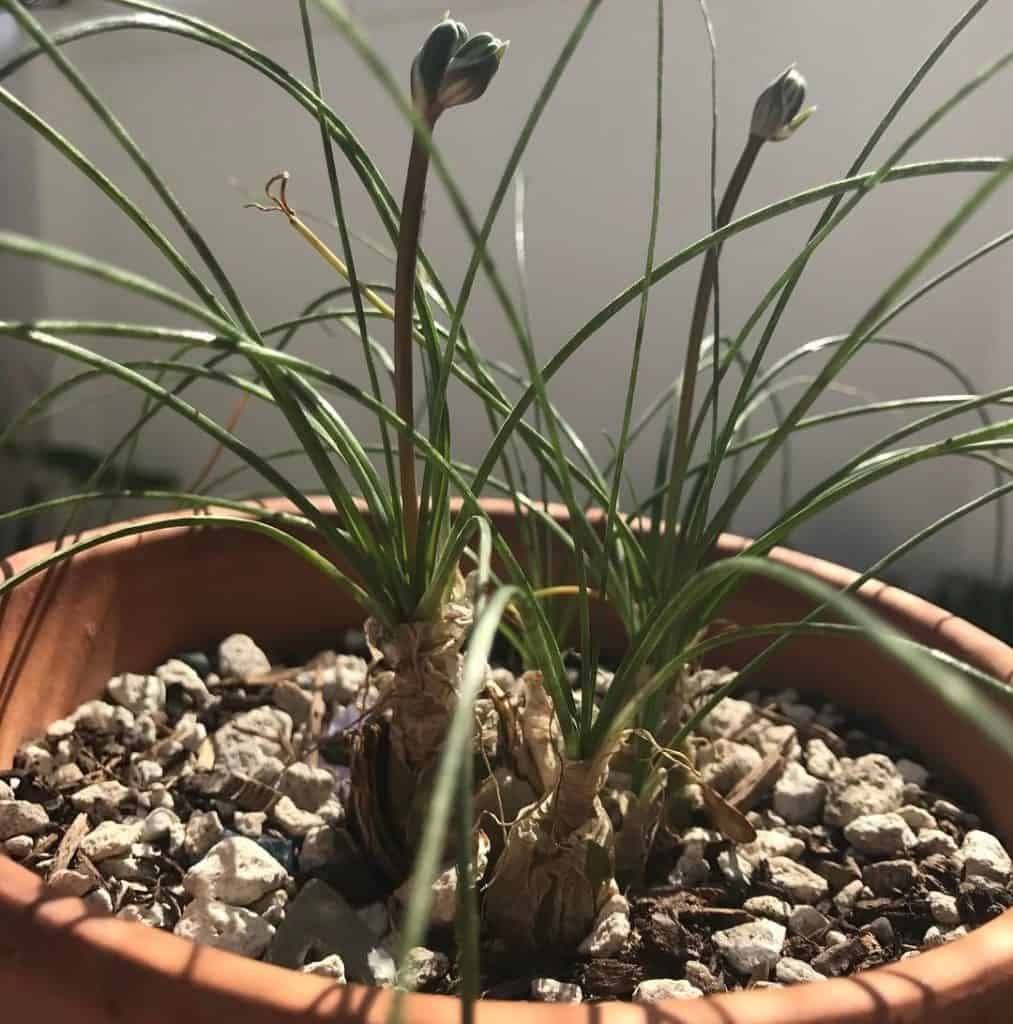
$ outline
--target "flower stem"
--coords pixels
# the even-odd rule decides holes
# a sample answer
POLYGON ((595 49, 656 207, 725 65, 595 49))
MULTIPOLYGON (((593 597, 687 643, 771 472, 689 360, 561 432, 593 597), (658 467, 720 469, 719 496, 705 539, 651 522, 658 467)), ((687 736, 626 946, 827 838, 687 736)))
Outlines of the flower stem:
MULTIPOLYGON (((698 285, 693 311, 680 392, 675 441, 673 446, 667 505, 665 516, 665 540, 669 555, 673 553, 681 532, 677 530, 677 520, 681 503, 683 482, 690 455, 688 441, 702 341, 711 297, 717 280, 720 247, 713 247, 707 251, 698 285)), ((729 223, 750 171, 765 140, 757 135, 750 134, 723 196, 717 215, 716 230, 729 223)), ((661 570, 668 582, 675 567, 673 556, 662 559, 661 570)))
POLYGON ((405 425, 398 436, 398 451, 402 509, 407 549, 407 566, 414 566, 418 532, 418 500, 412 436, 414 431, 414 399, 412 358, 413 314, 418 250, 430 153, 416 131, 413 137, 405 185, 398 242, 395 285, 394 348, 394 369, 396 412, 405 425))

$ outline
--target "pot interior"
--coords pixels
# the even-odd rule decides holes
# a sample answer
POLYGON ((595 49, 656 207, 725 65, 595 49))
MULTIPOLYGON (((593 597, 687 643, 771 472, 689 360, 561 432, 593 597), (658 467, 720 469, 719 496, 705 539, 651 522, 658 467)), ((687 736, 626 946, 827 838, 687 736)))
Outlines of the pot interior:
MULTIPOLYGON (((345 628, 361 625, 362 615, 348 596, 284 547, 248 531, 215 529, 171 529, 101 545, 9 592, 0 604, 0 765, 8 766, 18 745, 102 690, 111 675, 124 671, 145 671, 184 650, 210 649, 231 632, 247 632, 276 660, 286 660, 337 645, 345 628)), ((951 714, 944 702, 871 644, 852 637, 795 638, 774 655, 748 686, 799 689, 878 720, 930 764, 947 767, 972 790, 985 817, 1008 844, 1013 838, 1013 806, 999 783, 1013 768, 1013 753, 1002 750, 969 722, 951 714)), ((863 588, 863 599, 920 641, 932 643, 1001 679, 1013 678, 1013 650, 933 605, 875 582, 863 588)), ((799 619, 810 607, 798 596, 764 579, 746 581, 722 610, 722 616, 743 625, 799 619)), ((838 567, 787 551, 774 555, 843 587, 854 575, 838 567)), ((765 643, 761 640, 726 648, 717 663, 739 667, 765 643)), ((4 566, 8 574, 31 564, 48 550, 44 546, 12 557, 4 566)), ((517 532, 508 505, 490 503, 497 524, 508 536, 517 532)), ((601 622, 613 650, 622 641, 613 624, 601 622)), ((743 545, 739 538, 724 538, 721 547, 728 554, 743 545)), ((996 704, 996 714, 1010 713, 996 704)))

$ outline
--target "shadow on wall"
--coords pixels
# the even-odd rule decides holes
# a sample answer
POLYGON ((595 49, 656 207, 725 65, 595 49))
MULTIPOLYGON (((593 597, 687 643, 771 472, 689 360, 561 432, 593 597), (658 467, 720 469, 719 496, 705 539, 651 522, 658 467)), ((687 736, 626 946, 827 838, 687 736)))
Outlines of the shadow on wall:
POLYGON ((934 583, 926 594, 926 598, 983 629, 1013 647, 1013 584, 997 584, 987 577, 961 573, 949 573, 943 575, 934 583))

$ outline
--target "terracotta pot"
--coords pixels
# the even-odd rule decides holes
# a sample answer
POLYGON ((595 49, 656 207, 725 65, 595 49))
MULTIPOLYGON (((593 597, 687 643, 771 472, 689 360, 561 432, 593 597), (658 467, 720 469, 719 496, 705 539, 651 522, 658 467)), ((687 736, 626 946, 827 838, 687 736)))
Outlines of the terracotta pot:
MULTIPOLYGON (((0 607, 0 764, 8 764, 18 744, 96 693, 115 671, 143 670, 179 650, 211 645, 231 631, 246 631, 273 652, 310 651, 334 642, 336 629, 359 622, 357 609, 312 570, 269 540, 237 530, 172 529, 99 547, 14 591, 0 607)), ((383 1024, 391 994, 305 976, 185 942, 171 935, 88 913, 80 900, 52 897, 34 874, 0 856, 0 1020, 49 1024, 201 1024, 336 1021, 383 1024)), ((845 980, 646 1007, 623 1004, 564 1006, 485 1002, 477 1010, 480 1024, 511 1024, 521 1018, 551 1024, 763 1024, 849 1022, 1007 1022, 1013 1019, 1013 915, 1012 911, 965 938, 929 953, 845 980)), ((846 707, 875 715, 930 762, 946 764, 976 792, 988 820, 1010 846, 1013 839, 1013 804, 1005 788, 1013 768, 1013 753, 998 749, 971 726, 948 717, 944 707, 874 649, 852 639, 793 641, 765 669, 769 685, 818 692, 846 707)), ((935 644, 1002 679, 1013 675, 1013 650, 941 609, 893 588, 871 583, 862 590, 863 599, 915 637, 935 644)), ((742 623, 789 620, 805 611, 805 603, 766 581, 745 585, 724 613, 742 623)), ((453 998, 414 995, 405 1000, 405 1024, 450 1024, 460 1018, 453 998)), ((773 556, 841 586, 854 577, 845 569, 786 550, 773 556)), ((4 565, 8 574, 30 564, 49 549, 41 546, 13 557, 4 565)), ((489 504, 506 532, 513 522, 507 505, 489 504)), ((720 545, 728 553, 743 543, 729 536, 720 545)))

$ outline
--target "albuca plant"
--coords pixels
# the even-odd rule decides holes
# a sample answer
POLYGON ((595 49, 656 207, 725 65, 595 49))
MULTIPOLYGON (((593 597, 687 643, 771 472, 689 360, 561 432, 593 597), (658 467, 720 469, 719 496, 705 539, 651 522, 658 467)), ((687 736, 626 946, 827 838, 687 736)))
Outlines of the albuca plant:
MULTIPOLYGON (((191 327, 56 318, 0 323, 0 335, 67 359, 79 369, 30 403, 3 432, 8 444, 67 394, 97 378, 110 378, 143 396, 142 412, 80 493, 19 510, 7 519, 127 497, 191 510, 118 526, 73 543, 0 584, 0 593, 75 553, 113 538, 187 524, 257 531, 289 547, 353 596, 362 611, 378 702, 351 731, 354 837, 394 890, 410 879, 401 954, 420 942, 428 920, 432 878, 448 857, 457 860, 460 989, 467 1005, 480 990, 479 936, 484 932, 500 953, 574 952, 617 892, 640 886, 654 854, 697 808, 732 841, 750 841, 755 831, 738 806, 702 783, 690 741, 703 718, 793 636, 859 631, 894 654, 952 707, 1013 748, 1007 725, 990 710, 1009 693, 992 679, 890 632, 853 599, 764 557, 805 522, 870 484, 932 459, 960 457, 984 462, 996 473, 995 487, 923 528, 864 572, 848 592, 942 529, 1013 489, 1004 452, 1011 442, 1013 386, 979 394, 958 368, 926 346, 887 333, 902 310, 1013 238, 1007 231, 926 281, 921 275, 1013 172, 1010 158, 983 157, 904 163, 912 147, 1013 60, 1007 53, 948 98, 870 171, 866 165, 923 80, 988 0, 976 0, 915 72, 844 176, 734 218, 752 169, 772 143, 805 146, 806 80, 794 65, 774 79, 757 98, 742 149, 706 236, 663 259, 657 257, 664 179, 665 4, 658 0, 653 194, 643 274, 544 360, 535 349, 523 299, 509 290, 486 246, 530 145, 544 111, 603 0, 588 0, 551 68, 508 158, 485 217, 475 219, 434 137, 446 112, 479 101, 499 71, 507 45, 446 16, 425 38, 402 86, 339 0, 315 4, 366 65, 403 118, 412 141, 400 206, 356 135, 325 97, 308 0, 293 4, 305 37, 308 82, 235 36, 195 16, 145 0, 109 0, 125 11, 50 34, 19 0, 0 0, 31 42, 0 70, 0 83, 41 56, 71 85, 146 180, 197 259, 187 256, 147 212, 53 125, 1 84, 0 100, 143 234, 189 293, 47 241, 1 232, 0 251, 64 268, 159 302, 191 327), (240 62, 273 83, 318 124, 336 231, 333 245, 294 207, 286 171, 270 177, 260 210, 278 213, 340 279, 290 320, 257 324, 208 241, 141 147, 67 56, 80 38, 138 31, 166 32, 240 62), (879 185, 953 173, 982 179, 849 329, 769 358, 783 316, 812 256, 879 185), (763 474, 807 431, 887 412, 904 419, 792 500, 761 534, 731 558, 712 562, 713 550, 763 474), (599 463, 550 398, 551 382, 623 309, 639 305, 622 417, 610 459, 599 463), (734 334, 721 331, 719 274, 722 246, 787 212, 823 203, 809 237, 734 334), (960 393, 868 402, 826 413, 814 410, 859 352, 886 345, 945 366, 960 393), (652 289, 699 257, 701 265, 680 374, 635 417, 652 289), (167 409, 211 440, 217 451, 192 489, 172 491, 107 486, 116 471, 126 478, 147 422, 167 409), (454 297, 419 243, 430 168, 446 191, 474 249, 454 297), (767 576, 810 597, 816 608, 805 620, 745 628, 721 618, 734 588, 753 575, 767 576), (350 184, 364 192, 396 253, 392 284, 363 281, 344 198, 350 184), (464 322, 478 276, 488 281, 519 348, 519 370, 487 359, 464 322), (338 324, 361 343, 364 384, 290 352, 301 330, 316 324, 338 324), (453 382, 477 397, 493 436, 479 466, 458 459, 449 396, 453 382), (235 436, 235 421, 249 399, 268 404, 282 414, 294 440, 276 453, 257 452, 235 436), (770 640, 739 674, 703 688, 695 671, 729 644, 759 637, 770 640), (630 452, 660 424, 651 493, 624 501, 630 452), (239 397, 236 414, 225 428, 187 399, 195 382, 212 382, 239 397), (509 643, 526 671, 517 690, 506 694, 487 671, 495 636, 509 643), (242 468, 291 505, 284 511, 220 493, 242 468), (324 511, 282 468, 293 452, 307 457, 332 508, 324 511), (95 337, 171 347, 169 357, 116 360, 100 353, 95 337), (510 497, 521 546, 497 531, 480 499, 491 492, 510 497), (376 437, 360 440, 345 419, 352 405, 375 417, 376 437), (626 809, 617 834, 601 800, 605 789, 620 793, 626 809), (622 650, 601 650, 602 622, 619 623, 626 637, 622 650), (239 466, 212 478, 221 451, 236 457, 239 466), (769 407, 776 425, 754 432, 754 414, 769 407), (811 376, 787 378, 788 370, 823 357, 811 376), (976 428, 949 426, 968 412, 981 418, 976 428), (939 424, 948 432, 943 440, 923 440, 939 424)), ((517 201, 517 251, 523 271, 523 202, 517 201)))

